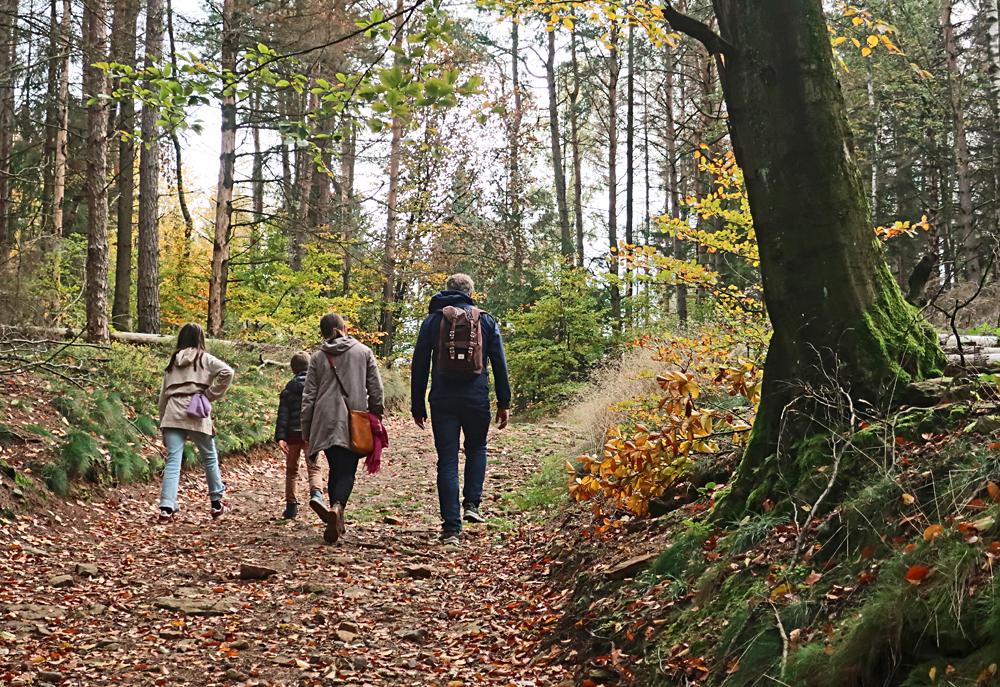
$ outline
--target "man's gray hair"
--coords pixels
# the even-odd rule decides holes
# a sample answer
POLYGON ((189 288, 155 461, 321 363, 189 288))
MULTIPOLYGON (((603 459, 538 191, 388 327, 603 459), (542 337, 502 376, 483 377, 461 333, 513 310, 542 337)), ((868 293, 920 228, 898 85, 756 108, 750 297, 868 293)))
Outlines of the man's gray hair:
POLYGON ((453 291, 459 291, 471 297, 474 290, 474 283, 472 278, 466 274, 462 273, 457 273, 448 277, 446 284, 446 290, 453 291))

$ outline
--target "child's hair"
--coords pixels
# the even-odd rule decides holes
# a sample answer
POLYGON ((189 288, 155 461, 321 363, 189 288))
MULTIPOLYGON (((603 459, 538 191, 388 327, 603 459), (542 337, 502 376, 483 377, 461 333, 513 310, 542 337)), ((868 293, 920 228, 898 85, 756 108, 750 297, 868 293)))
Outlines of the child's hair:
POLYGON ((200 366, 203 354, 205 350, 205 339, 204 332, 201 326, 195 323, 187 323, 180 329, 177 340, 175 352, 173 353, 165 371, 169 372, 173 370, 178 353, 186 349, 193 348, 198 349, 194 361, 194 369, 197 370, 200 366))
POLYGON ((290 364, 292 371, 296 374, 306 371, 308 369, 310 357, 306 352, 298 352, 292 356, 290 364))
POLYGON ((338 314, 332 313, 325 314, 320 322, 320 331, 324 339, 329 340, 333 338, 346 336, 346 324, 344 318, 338 314))

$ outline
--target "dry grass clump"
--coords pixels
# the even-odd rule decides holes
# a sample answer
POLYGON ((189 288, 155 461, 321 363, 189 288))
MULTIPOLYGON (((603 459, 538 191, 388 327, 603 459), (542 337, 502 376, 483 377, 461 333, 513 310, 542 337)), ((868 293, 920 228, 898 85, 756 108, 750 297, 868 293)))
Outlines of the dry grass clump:
POLYGON ((603 445, 606 431, 624 419, 625 411, 616 407, 625 402, 655 394, 659 388, 655 378, 665 368, 665 364, 654 360, 654 352, 648 349, 631 348, 621 357, 593 370, 585 392, 581 393, 565 413, 569 421, 583 429, 589 449, 594 450, 603 445))

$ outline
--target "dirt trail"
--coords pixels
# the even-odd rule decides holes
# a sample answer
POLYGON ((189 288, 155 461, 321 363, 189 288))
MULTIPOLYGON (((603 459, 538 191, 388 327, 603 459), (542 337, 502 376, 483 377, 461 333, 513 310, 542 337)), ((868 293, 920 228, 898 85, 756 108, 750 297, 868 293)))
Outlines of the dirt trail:
POLYGON ((0 526, 0 684, 102 685, 107 684, 444 685, 572 685, 567 670, 551 659, 563 653, 558 646, 541 648, 545 629, 556 624, 561 593, 548 587, 544 552, 545 530, 525 517, 499 515, 501 497, 522 485, 561 430, 522 426, 493 435, 484 511, 495 515, 490 525, 467 528, 460 550, 446 550, 436 542, 438 524, 433 449, 430 435, 399 421, 390 424, 393 446, 382 471, 371 477, 360 468, 345 542, 333 548, 322 543, 320 522, 306 506, 292 523, 278 520, 283 504, 283 466, 276 452, 258 452, 255 459, 222 466, 233 514, 215 523, 210 520, 203 477, 191 471, 181 480, 181 519, 167 527, 153 524, 158 483, 121 491, 95 504, 72 503, 0 526), (260 582, 236 579, 241 562, 276 568, 277 574, 260 582))

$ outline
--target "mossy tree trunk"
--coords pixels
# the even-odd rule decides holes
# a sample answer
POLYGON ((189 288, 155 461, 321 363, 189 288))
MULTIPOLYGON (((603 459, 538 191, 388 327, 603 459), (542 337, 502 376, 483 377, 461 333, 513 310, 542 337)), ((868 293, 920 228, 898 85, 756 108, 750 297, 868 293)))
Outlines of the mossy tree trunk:
POLYGON ((903 297, 884 260, 873 233, 868 202, 855 161, 843 98, 834 71, 829 35, 821 0, 713 0, 723 41, 723 82, 735 155, 744 173, 760 251, 765 301, 774 332, 766 361, 762 402, 752 440, 737 471, 731 493, 721 511, 735 516, 759 508, 766 499, 782 500, 787 482, 797 478, 784 446, 802 438, 802 427, 782 439, 782 456, 776 456, 783 409, 798 396, 805 384, 824 385, 831 377, 855 398, 885 406, 894 390, 914 378, 938 373, 945 360, 933 333, 903 297))

